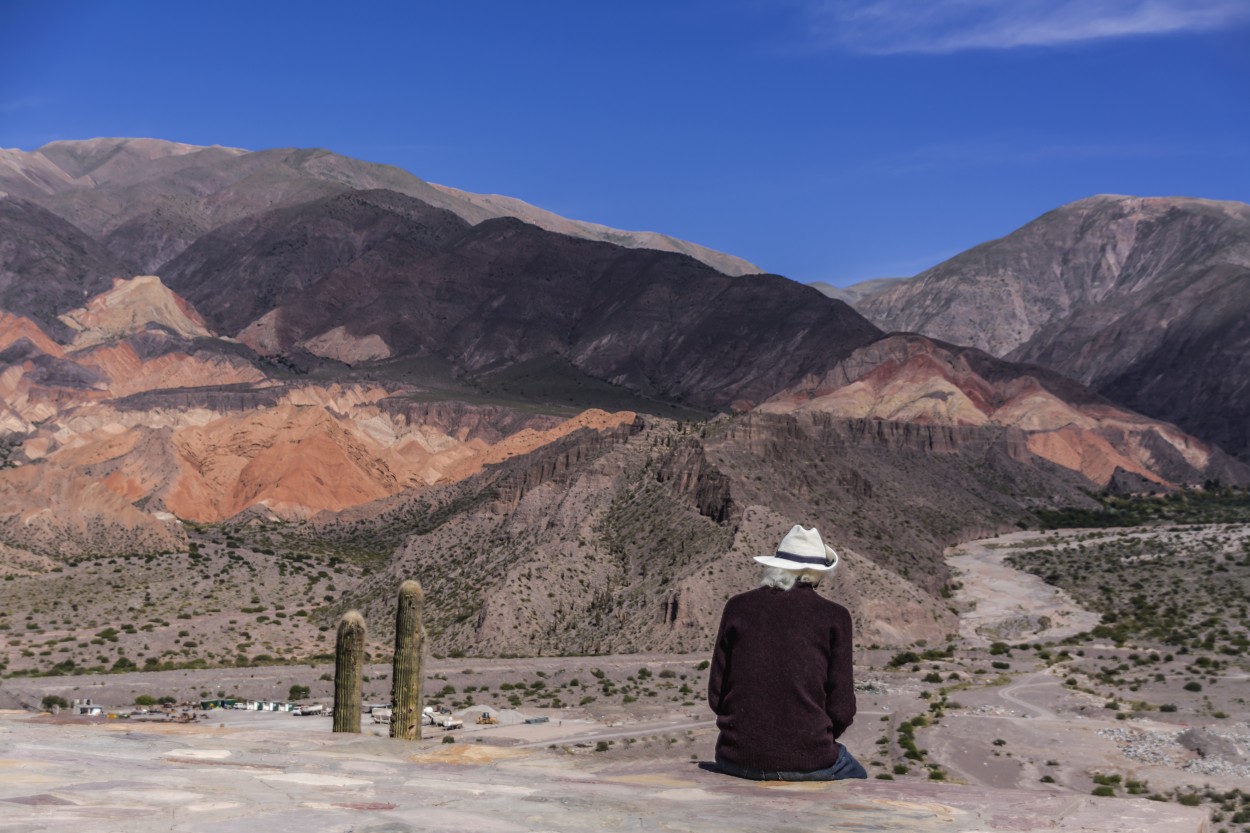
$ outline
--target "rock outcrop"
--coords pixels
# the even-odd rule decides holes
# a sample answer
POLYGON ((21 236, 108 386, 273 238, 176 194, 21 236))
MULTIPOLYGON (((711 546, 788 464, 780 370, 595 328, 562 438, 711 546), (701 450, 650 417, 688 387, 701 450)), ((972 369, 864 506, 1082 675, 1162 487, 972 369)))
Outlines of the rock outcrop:
POLYGON ((71 310, 57 317, 73 332, 72 348, 77 350, 136 334, 150 328, 160 328, 187 339, 212 337, 202 318, 188 303, 165 287, 158 276, 139 276, 129 280, 116 278, 110 290, 92 298, 85 307, 71 310))

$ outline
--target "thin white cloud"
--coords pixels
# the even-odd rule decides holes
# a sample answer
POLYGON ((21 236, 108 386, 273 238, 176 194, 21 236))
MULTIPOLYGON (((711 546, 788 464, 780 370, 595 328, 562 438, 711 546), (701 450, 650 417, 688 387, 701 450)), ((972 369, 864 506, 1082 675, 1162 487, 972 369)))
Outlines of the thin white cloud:
POLYGON ((1214 140, 1198 140, 1167 142, 1146 140, 1096 143, 1058 140, 1033 141, 1008 137, 978 137, 946 143, 923 145, 883 162, 883 173, 914 173, 929 170, 1006 165, 1010 166, 1105 159, 1238 158, 1246 155, 1244 146, 1224 143, 1214 140))
POLYGON ((1021 47, 1053 47, 1116 38, 1188 32, 1214 31, 1250 22, 1250 0, 821 0, 808 8, 809 33, 820 45, 871 54, 940 54, 971 50, 997 50, 1021 47))

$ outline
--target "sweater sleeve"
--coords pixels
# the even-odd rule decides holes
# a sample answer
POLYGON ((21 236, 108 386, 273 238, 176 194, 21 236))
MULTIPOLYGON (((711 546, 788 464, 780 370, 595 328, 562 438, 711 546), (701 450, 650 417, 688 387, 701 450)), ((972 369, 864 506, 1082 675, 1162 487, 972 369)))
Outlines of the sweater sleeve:
POLYGON ((731 640, 732 629, 729 623, 729 608, 728 604, 722 614, 710 667, 708 687, 708 703, 711 710, 716 714, 721 714, 721 705, 730 658, 731 640))
POLYGON ((840 609, 836 617, 832 635, 833 642, 830 653, 829 684, 826 700, 826 712, 831 720, 834 739, 839 738, 853 722, 856 709, 853 672, 852 639, 852 625, 849 613, 844 609, 840 609))

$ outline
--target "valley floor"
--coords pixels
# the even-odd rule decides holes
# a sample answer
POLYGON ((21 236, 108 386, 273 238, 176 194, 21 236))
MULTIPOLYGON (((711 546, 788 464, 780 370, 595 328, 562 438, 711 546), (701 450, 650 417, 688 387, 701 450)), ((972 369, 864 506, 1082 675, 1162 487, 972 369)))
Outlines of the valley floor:
MULTIPOLYGON (((908 650, 863 645, 856 653, 859 714, 845 741, 868 769, 871 781, 849 789, 869 804, 892 794, 957 808, 944 783, 963 784, 976 795, 1011 789, 1014 803, 1104 794, 1137 826, 1093 828, 1149 830, 1148 823, 1190 811, 1213 820, 1213 830, 1250 831, 1250 712, 1245 701, 1248 660, 1236 651, 1245 609, 1226 602, 1227 617, 1217 621, 1196 601, 1194 607, 1205 618, 1189 627, 1177 611, 1162 639, 1143 622, 1107 610, 1148 586, 1136 570, 1165 561, 1200 585, 1206 575, 1232 594, 1243 593, 1242 548, 1249 534, 1243 526, 1210 525, 1144 529, 1023 533, 963 545, 947 553, 959 587, 949 601, 962 615, 961 639, 951 646, 914 645, 908 650), (1087 558, 1079 571, 1061 566, 1080 552, 1087 558), (1023 573, 1010 564, 1023 564, 1046 579, 1023 573), (1169 558, 1141 558, 1142 548, 1169 558), (1120 560, 1099 569, 1097 558, 1120 560)), ((592 657, 432 659, 427 667, 427 701, 453 709, 466 720, 448 745, 431 729, 414 760, 429 761, 449 780, 468 762, 510 772, 494 802, 521 795, 520 772, 572 783, 630 784, 690 792, 693 800, 760 787, 723 781, 696 766, 712 759, 716 729, 705 703, 706 665, 701 655, 634 654, 592 657), (501 718, 498 725, 478 726, 474 721, 484 709, 501 718)), ((127 734, 178 777, 167 802, 184 829, 241 830, 244 826, 193 824, 187 807, 205 805, 206 821, 227 798, 198 794, 181 767, 218 773, 242 771, 227 765, 266 739, 312 750, 313 773, 295 776, 291 764, 246 763, 258 771, 293 777, 265 783, 294 794, 309 784, 328 784, 327 812, 349 814, 348 805, 388 803, 380 786, 353 788, 317 778, 371 780, 367 773, 399 767, 384 728, 367 720, 359 740, 330 736, 328 717, 193 709, 189 727, 137 715, 117 719, 7 715, 0 723, 0 765, 12 768, 80 738, 108 746, 127 734), (354 766, 327 764, 335 744, 349 744, 354 766), (169 764, 186 736, 187 760, 169 764)), ((43 677, 9 677, 0 682, 0 707, 37 709, 43 697, 90 698, 115 713, 129 712, 141 695, 191 702, 216 696, 286 700, 292 686, 306 686, 309 701, 331 702, 332 664, 323 663, 43 677)), ((30 789, 7 786, 3 800, 57 807, 63 819, 82 818, 83 794, 62 785, 54 790, 31 783, 30 789)), ((366 668, 365 702, 385 703, 390 691, 389 666, 366 668)), ((983 815, 967 817, 933 829, 1001 829, 983 815)), ((99 781, 133 777, 101 752, 99 781)), ((763 826, 773 811, 767 801, 754 807, 763 826)), ((474 769, 468 780, 483 778, 488 770, 474 769)))

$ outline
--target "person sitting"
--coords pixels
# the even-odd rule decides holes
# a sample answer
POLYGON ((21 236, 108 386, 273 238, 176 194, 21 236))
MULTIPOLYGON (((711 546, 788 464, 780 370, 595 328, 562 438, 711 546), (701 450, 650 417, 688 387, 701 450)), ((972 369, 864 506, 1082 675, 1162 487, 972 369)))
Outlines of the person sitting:
POLYGON ((846 608, 817 594, 816 585, 839 564, 837 553, 823 542, 817 530, 795 525, 784 537, 774 555, 754 557, 765 567, 759 588, 732 597, 724 607, 710 667, 708 702, 717 719, 716 765, 724 773, 754 780, 836 780, 867 777, 865 769, 838 740, 852 723, 856 710, 852 661, 852 621, 846 608))

